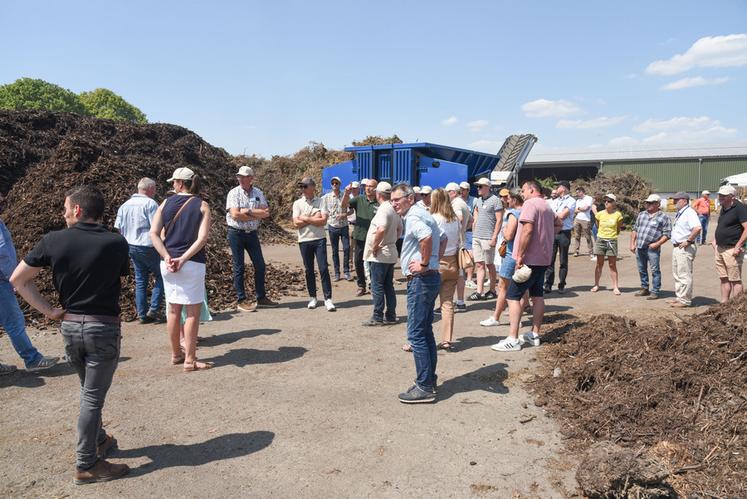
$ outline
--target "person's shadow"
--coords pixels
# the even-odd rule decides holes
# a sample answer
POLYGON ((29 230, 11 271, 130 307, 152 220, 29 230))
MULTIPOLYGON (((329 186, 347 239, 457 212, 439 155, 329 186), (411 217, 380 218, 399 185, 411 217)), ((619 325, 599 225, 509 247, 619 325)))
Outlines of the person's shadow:
POLYGON ((130 476, 139 476, 161 469, 180 466, 194 467, 216 461, 245 456, 261 450, 269 446, 273 441, 275 433, 268 431, 256 431, 248 433, 233 433, 216 437, 201 443, 189 444, 165 444, 149 446, 135 449, 119 450, 112 452, 112 457, 128 459, 147 457, 152 461, 131 469, 130 476))
POLYGON ((204 346, 209 347, 233 343, 245 339, 254 338, 263 335, 273 335, 282 331, 279 329, 269 328, 267 329, 262 329, 246 330, 221 334, 207 337, 202 341, 200 342, 200 346, 204 346))
POLYGON ((448 379, 437 387, 438 392, 437 399, 439 401, 445 400, 456 394, 472 391, 481 390, 496 394, 505 394, 509 391, 504 382, 508 377, 507 364, 501 362, 486 366, 454 378, 448 379))
POLYGON ((220 356, 202 359, 202 360, 214 362, 217 367, 225 365, 232 365, 238 367, 245 367, 249 365, 278 363, 287 362, 301 357, 308 351, 306 348, 294 346, 282 346, 275 350, 262 350, 245 348, 233 349, 220 356))

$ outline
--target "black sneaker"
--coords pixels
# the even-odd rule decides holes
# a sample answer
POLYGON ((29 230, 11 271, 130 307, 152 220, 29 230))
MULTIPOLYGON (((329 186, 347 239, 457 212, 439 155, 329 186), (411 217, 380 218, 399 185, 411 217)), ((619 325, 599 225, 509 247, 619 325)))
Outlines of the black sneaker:
POLYGON ((150 324, 156 322, 156 321, 155 317, 146 315, 146 316, 143 317, 139 319, 140 324, 144 325, 146 324, 150 324))
POLYGON ((482 301, 486 300, 486 296, 484 295, 479 294, 478 292, 473 292, 468 298, 468 300, 473 301, 482 301))
POLYGON ((459 313, 460 312, 465 312, 467 311, 467 307, 466 304, 460 304, 456 303, 454 306, 455 312, 459 313))
POLYGON ((497 295, 495 291, 491 290, 484 294, 486 300, 487 299, 496 299, 497 297, 497 295))
POLYGON ((416 385, 412 385, 405 393, 400 393, 398 397, 400 402, 409 404, 420 403, 431 403, 435 401, 437 395, 432 391, 427 391, 423 390, 416 385))
POLYGON ((51 368, 55 366, 59 361, 59 357, 42 357, 35 363, 25 368, 28 371, 38 371, 51 368))
POLYGON ((399 323, 399 321, 396 317, 392 319, 389 319, 385 318, 383 322, 384 325, 394 325, 399 323))
POLYGON ((550 286, 545 286, 543 289, 544 293, 547 294, 551 293, 552 289, 550 286))
POLYGON ((557 292, 560 294, 564 294, 565 292, 565 287, 560 287, 560 285, 557 289, 557 292))
POLYGON ((273 301, 266 297, 263 297, 257 300, 257 308, 274 308, 278 307, 278 303, 273 301))
POLYGON ((362 326, 366 326, 373 327, 380 326, 384 325, 384 321, 379 321, 372 318, 362 322, 362 326))

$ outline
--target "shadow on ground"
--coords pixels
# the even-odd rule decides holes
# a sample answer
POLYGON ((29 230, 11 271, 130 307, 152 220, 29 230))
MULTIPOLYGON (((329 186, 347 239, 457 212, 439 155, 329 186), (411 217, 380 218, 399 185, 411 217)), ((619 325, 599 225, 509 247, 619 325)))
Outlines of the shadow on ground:
POLYGON ((283 346, 276 350, 263 350, 244 348, 234 349, 220 356, 202 359, 200 360, 214 362, 216 368, 221 366, 232 365, 238 367, 245 367, 250 365, 279 363, 286 362, 302 357, 308 350, 302 347, 297 347, 283 346))
POLYGON ((211 336, 207 337, 202 341, 200 342, 200 346, 215 346, 234 343, 240 340, 252 338, 263 335, 271 335, 282 331, 279 329, 255 329, 253 330, 246 330, 211 336))
MULTIPOLYGON (((62 359, 58 364, 51 368, 40 371, 28 371, 21 369, 11 374, 0 377, 0 388, 14 386, 24 388, 36 388, 46 385, 45 378, 54 378, 62 376, 77 375, 75 369, 66 360, 62 359)), ((131 357, 121 356, 118 363, 129 361, 131 357)))
POLYGON ((496 394, 505 394, 509 391, 504 382, 508 377, 507 364, 503 363, 496 363, 445 381, 437 387, 438 393, 437 400, 442 401, 447 399, 454 395, 474 391, 484 391, 496 394))
POLYGON ((236 433, 219 436, 201 443, 191 444, 165 444, 149 446, 136 449, 118 450, 112 453, 113 458, 132 459, 142 457, 148 458, 152 461, 131 469, 129 477, 142 475, 159 470, 172 467, 183 466, 190 467, 199 466, 216 461, 246 456, 270 446, 276 434, 269 431, 256 431, 248 433, 236 433))

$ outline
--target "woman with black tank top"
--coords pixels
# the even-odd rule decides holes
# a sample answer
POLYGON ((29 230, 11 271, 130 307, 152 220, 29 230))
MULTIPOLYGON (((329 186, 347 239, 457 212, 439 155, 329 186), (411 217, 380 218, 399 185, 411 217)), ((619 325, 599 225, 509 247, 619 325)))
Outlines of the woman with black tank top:
POLYGON ((182 363, 185 372, 212 368, 212 363, 196 361, 196 345, 201 308, 204 298, 205 266, 205 245, 208 239, 210 224, 210 212, 208 204, 197 196, 199 189, 199 177, 189 168, 183 167, 175 170, 168 182, 172 183, 175 194, 164 201, 157 210, 151 228, 150 235, 155 248, 163 258, 161 269, 169 310, 167 317, 167 326, 172 352, 172 364, 177 365, 182 363), (186 320, 184 324, 184 354, 181 349, 180 338, 181 315, 183 305, 186 311, 186 320))

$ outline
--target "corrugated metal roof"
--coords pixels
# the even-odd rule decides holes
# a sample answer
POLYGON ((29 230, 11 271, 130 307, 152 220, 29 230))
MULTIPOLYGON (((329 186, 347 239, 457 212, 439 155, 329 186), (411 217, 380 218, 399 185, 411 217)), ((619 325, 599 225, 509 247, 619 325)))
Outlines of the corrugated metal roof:
POLYGON ((543 152, 532 151, 526 161, 527 166, 540 163, 571 163, 632 160, 639 161, 647 160, 680 159, 693 159, 713 157, 736 157, 747 156, 747 145, 739 144, 735 145, 690 147, 684 146, 639 147, 622 150, 585 150, 541 153, 543 152))

